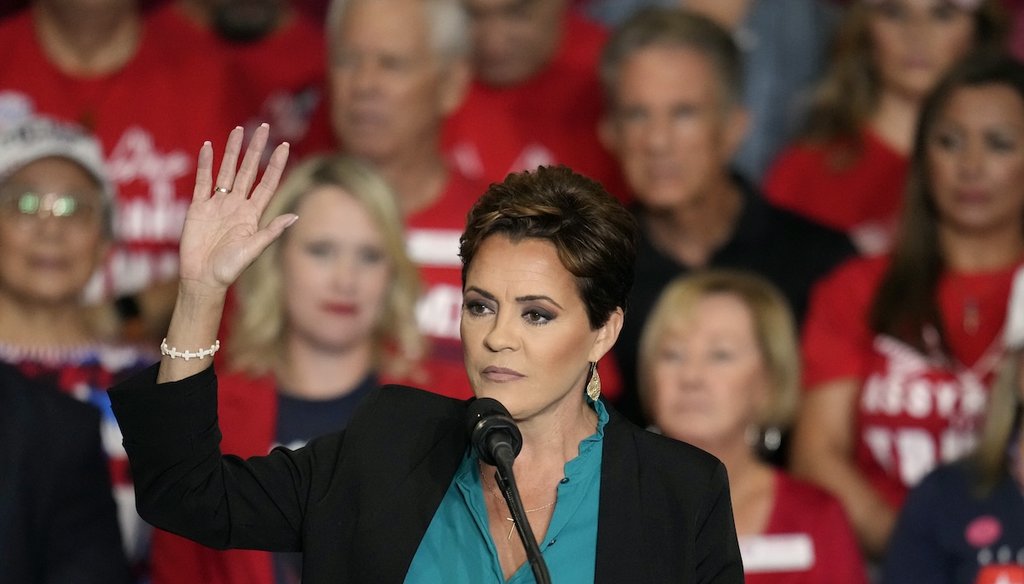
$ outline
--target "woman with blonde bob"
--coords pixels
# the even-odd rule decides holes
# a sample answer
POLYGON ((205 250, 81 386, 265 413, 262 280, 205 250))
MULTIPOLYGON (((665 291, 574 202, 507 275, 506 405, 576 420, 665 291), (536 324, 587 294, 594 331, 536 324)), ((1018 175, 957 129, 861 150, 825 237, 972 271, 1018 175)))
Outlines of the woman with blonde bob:
MULTIPOLYGON (((304 218, 264 252, 241 276, 237 290, 237 308, 231 330, 226 372, 219 375, 218 409, 225 453, 243 456, 264 455, 277 444, 294 448, 319 435, 342 429, 360 401, 384 379, 401 379, 413 374, 424 346, 415 324, 414 307, 418 292, 418 274, 405 252, 401 217, 390 189, 377 174, 355 159, 342 156, 317 156, 292 169, 267 211, 270 218, 291 212, 304 218)), ((159 584, 203 582, 213 584, 274 584, 280 574, 299 574, 299 559, 290 555, 251 551, 218 552, 158 529, 153 542, 154 583, 159 584)))
POLYGON ((824 490, 790 477, 759 458, 756 447, 763 432, 776 433, 787 427, 794 416, 798 398, 799 358, 793 317, 783 297, 770 283, 752 274, 717 269, 677 279, 665 289, 647 321, 640 343, 640 396, 659 433, 699 446, 718 457, 727 467, 737 530, 748 584, 865 582, 865 576, 855 537, 839 502, 824 490))

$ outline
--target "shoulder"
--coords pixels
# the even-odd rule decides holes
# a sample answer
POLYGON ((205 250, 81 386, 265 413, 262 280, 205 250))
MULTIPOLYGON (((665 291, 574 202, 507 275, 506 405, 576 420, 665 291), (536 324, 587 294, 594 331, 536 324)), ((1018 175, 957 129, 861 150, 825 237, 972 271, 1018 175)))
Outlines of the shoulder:
POLYGON ((640 428, 620 416, 614 416, 606 427, 606 435, 608 439, 625 442, 635 454, 640 472, 645 475, 680 486, 687 485, 690 489, 694 486, 705 485, 717 490, 727 483, 724 467, 717 458, 703 450, 687 443, 672 439, 640 428))
POLYGON ((952 496, 954 500, 969 495, 973 477, 970 465, 972 464, 971 459, 967 458, 956 462, 940 465, 924 477, 908 494, 908 501, 912 499, 927 506, 934 502, 948 501, 952 496))
POLYGON ((820 518, 833 514, 837 512, 845 516, 841 505, 836 497, 827 491, 816 485, 794 477, 784 472, 776 472, 777 484, 776 501, 775 506, 787 512, 806 510, 814 510, 816 516, 820 518))
POLYGON ((774 196, 777 189, 793 186, 790 182, 795 181, 799 175, 809 172, 815 173, 824 169, 829 149, 808 141, 798 141, 783 149, 770 168, 765 181, 766 189, 774 196))
POLYGON ((449 167, 449 176, 444 188, 441 200, 460 207, 464 206, 468 209, 488 188, 488 183, 482 179, 470 177, 457 166, 453 165, 449 167))
POLYGON ((369 393, 360 404, 348 426, 347 435, 364 434, 376 435, 388 432, 411 435, 434 428, 447 430, 449 426, 463 424, 467 402, 447 397, 421 389, 400 385, 385 385, 369 393))
POLYGON ((77 450, 76 446, 98 442, 100 414, 95 407, 72 398, 60 392, 57 388, 27 379, 12 366, 0 363, 0 406, 5 412, 4 418, 36 438, 35 447, 53 449, 58 451, 77 450))
POLYGON ((865 289, 873 292, 879 283, 890 263, 888 256, 879 256, 877 257, 858 257, 852 258, 840 264, 828 277, 823 280, 823 286, 853 290, 865 289))
POLYGON ((587 18, 573 9, 567 15, 565 21, 565 38, 568 44, 587 47, 588 52, 599 53, 604 44, 609 36, 609 30, 603 25, 587 18))
POLYGON ((852 256, 855 252, 855 248, 845 233, 772 203, 762 196, 762 212, 769 221, 769 227, 774 237, 780 238, 784 241, 798 242, 802 248, 814 254, 821 253, 821 249, 808 249, 808 243, 813 248, 823 245, 834 247, 842 247, 844 252, 852 256))
POLYGON ((28 40, 34 37, 34 22, 31 9, 25 8, 10 15, 0 19, 0 32, 3 32, 5 36, 0 36, 0 39, 5 39, 10 41, 17 40, 28 40), (6 34, 15 34, 20 35, 17 37, 7 37, 6 34))

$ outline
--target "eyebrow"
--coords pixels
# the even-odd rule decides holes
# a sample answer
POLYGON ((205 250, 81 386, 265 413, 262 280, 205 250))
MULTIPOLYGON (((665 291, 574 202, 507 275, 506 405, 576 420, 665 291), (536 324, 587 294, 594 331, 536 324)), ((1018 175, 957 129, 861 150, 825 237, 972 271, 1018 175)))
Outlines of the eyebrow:
MULTIPOLYGON (((515 297, 516 302, 521 303, 536 301, 541 300, 549 302, 558 308, 564 310, 564 308, 557 302, 548 296, 544 295, 527 295, 523 296, 515 297)), ((498 301, 494 295, 488 292, 474 286, 471 286, 466 289, 466 292, 475 292, 489 300, 496 302, 498 301)))

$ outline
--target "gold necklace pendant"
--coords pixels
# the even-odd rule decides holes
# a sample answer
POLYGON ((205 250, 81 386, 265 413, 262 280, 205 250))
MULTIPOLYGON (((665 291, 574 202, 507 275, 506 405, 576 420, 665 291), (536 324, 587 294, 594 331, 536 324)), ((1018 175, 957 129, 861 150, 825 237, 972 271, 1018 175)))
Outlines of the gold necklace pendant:
MULTIPOLYGON (((485 487, 499 505, 507 503, 502 496, 492 487, 485 487)), ((505 520, 511 522, 511 525, 505 541, 510 541, 513 533, 514 533, 516 525, 515 518, 506 515, 505 520)), ((557 501, 557 494, 556 499, 545 505, 531 509, 525 509, 525 513, 527 514, 549 508, 555 505, 557 501)), ((482 468, 480 472, 481 484, 486 485, 484 478, 482 468)))

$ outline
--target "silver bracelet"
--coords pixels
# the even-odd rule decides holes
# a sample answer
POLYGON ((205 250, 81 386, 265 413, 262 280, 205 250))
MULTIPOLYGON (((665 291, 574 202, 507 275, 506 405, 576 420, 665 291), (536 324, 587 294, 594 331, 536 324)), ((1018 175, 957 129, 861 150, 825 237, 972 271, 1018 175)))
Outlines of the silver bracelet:
POLYGON ((166 336, 161 343, 160 350, 161 355, 169 357, 173 359, 182 358, 186 361, 193 359, 201 359, 207 357, 212 357, 220 348, 220 343, 219 339, 212 345, 208 348, 201 349, 195 352, 189 351, 178 351, 176 347, 168 347, 166 336))

